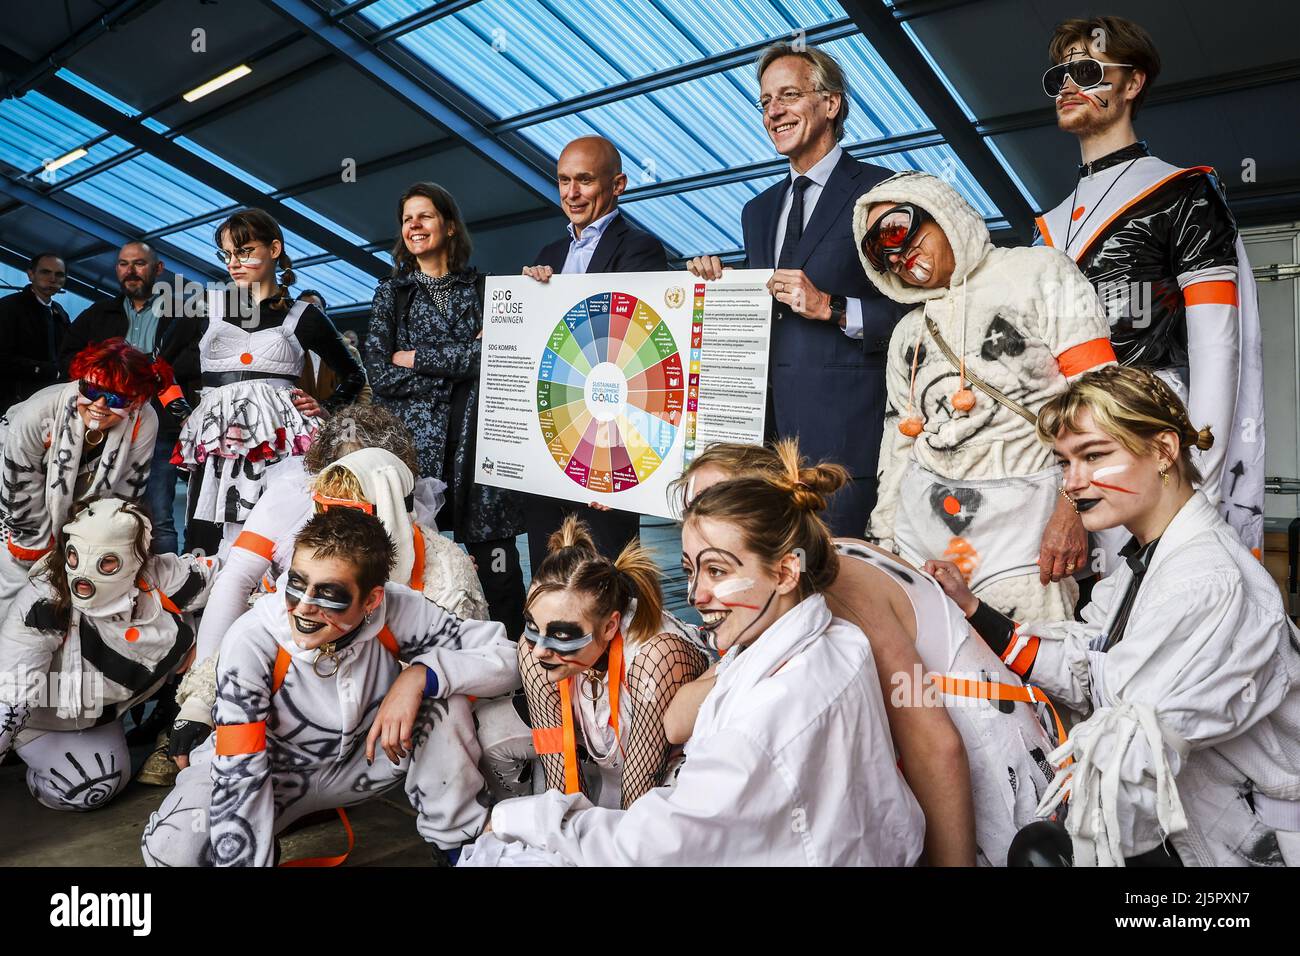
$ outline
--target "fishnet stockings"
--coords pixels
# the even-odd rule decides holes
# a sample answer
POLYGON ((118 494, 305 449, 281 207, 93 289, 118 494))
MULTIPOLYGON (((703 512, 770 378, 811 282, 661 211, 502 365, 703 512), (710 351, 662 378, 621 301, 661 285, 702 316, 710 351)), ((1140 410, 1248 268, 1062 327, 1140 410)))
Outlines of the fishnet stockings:
MULTIPOLYGON (((622 743, 624 758, 621 805, 625 808, 646 792, 662 783, 666 773, 670 748, 663 726, 663 715, 679 689, 699 676, 708 667, 704 655, 688 641, 675 635, 663 634, 650 640, 638 651, 625 676, 627 689, 623 706, 631 708, 629 731, 622 743)), ((559 686, 547 681, 546 672, 535 659, 527 642, 520 640, 518 651, 520 669, 529 706, 530 722, 535 729, 562 726, 559 686)), ((562 753, 540 754, 548 789, 562 790, 564 785, 564 758, 562 753)), ((586 793, 587 786, 580 760, 578 770, 581 789, 586 793)))

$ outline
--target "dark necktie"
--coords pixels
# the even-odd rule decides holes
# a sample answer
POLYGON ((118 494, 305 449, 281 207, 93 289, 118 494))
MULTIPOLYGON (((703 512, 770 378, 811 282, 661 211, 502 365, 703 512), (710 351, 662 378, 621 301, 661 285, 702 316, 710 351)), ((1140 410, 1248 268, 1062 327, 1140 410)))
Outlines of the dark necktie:
POLYGON ((795 267, 796 251, 803 233, 804 213, 804 193, 813 181, 805 176, 800 176, 794 179, 791 205, 784 235, 776 265, 777 269, 789 269, 795 267))
POLYGON ((1154 540, 1145 546, 1140 546, 1134 537, 1119 552, 1128 565, 1132 573, 1132 578, 1122 598, 1102 652, 1108 651, 1123 638, 1139 590, 1159 539, 1154 540))

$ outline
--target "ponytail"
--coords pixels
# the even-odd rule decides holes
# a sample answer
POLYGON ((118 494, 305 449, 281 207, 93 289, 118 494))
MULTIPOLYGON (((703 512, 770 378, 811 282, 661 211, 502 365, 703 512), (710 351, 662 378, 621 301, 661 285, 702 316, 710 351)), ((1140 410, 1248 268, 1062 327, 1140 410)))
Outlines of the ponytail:
POLYGON ((633 620, 627 624, 626 629, 629 639, 636 642, 652 637, 660 631, 662 623, 663 599, 659 581, 659 571, 648 549, 642 546, 638 537, 628 544, 613 563, 613 567, 622 580, 623 586, 637 602, 633 620))

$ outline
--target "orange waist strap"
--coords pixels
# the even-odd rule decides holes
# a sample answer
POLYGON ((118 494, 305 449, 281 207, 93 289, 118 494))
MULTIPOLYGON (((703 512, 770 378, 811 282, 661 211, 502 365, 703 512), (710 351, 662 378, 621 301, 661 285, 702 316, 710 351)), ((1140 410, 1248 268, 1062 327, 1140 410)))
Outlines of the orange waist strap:
POLYGON ((1024 703, 1045 704, 1051 712, 1057 731, 1057 746, 1063 744, 1067 738, 1064 726, 1054 705, 1046 694, 1031 685, 1010 685, 998 682, 978 681, 937 674, 932 677, 936 686, 941 692, 949 695, 990 700, 1006 700, 1024 703))

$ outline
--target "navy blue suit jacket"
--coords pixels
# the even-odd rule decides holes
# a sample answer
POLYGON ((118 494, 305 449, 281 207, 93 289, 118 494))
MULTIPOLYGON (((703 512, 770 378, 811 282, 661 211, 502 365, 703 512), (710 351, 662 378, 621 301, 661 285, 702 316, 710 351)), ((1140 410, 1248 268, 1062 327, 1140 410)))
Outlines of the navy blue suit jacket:
MULTIPOLYGON (((855 201, 894 171, 859 162, 845 152, 824 187, 798 245, 793 268, 802 269, 821 292, 862 300, 863 340, 850 339, 835 322, 810 320, 795 316, 772 320, 770 377, 774 418, 768 429, 781 437, 798 437, 801 450, 811 460, 831 459, 846 466, 854 478, 875 481, 885 408, 885 357, 890 335, 903 310, 878 292, 863 272, 854 241, 852 219, 855 201)), ((775 269, 775 241, 781 209, 791 183, 788 175, 746 204, 741 217, 748 267, 775 269)))
MULTIPOLYGON (((603 273, 660 272, 668 270, 666 250, 659 239, 649 233, 630 224, 620 212, 607 226, 598 243, 586 272, 590 274, 603 273)), ((545 246, 534 260, 536 264, 550 266, 556 273, 560 273, 567 257, 571 241, 567 236, 545 246)))

